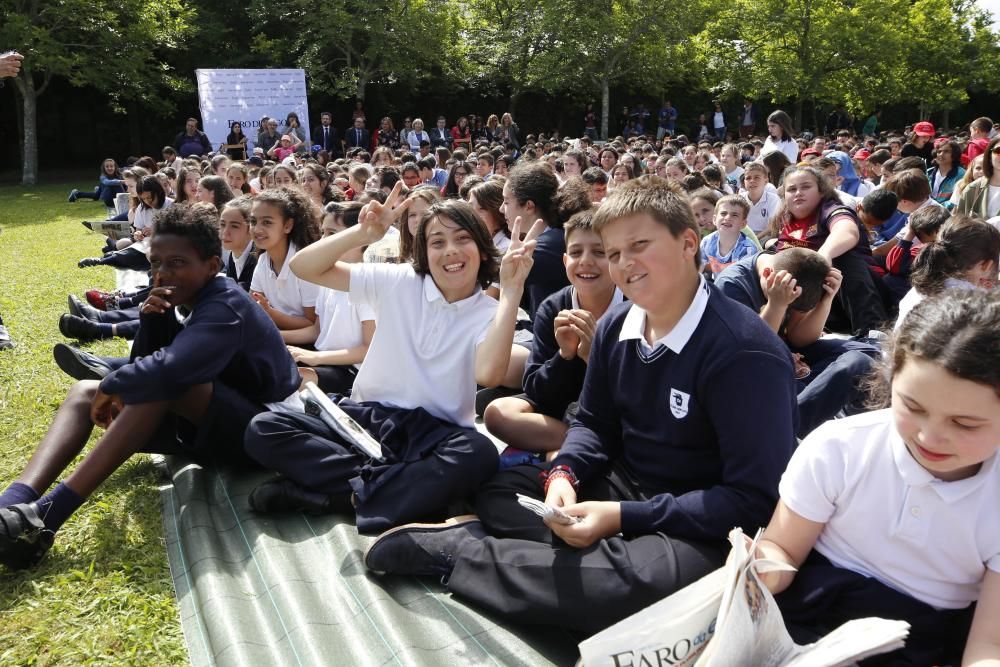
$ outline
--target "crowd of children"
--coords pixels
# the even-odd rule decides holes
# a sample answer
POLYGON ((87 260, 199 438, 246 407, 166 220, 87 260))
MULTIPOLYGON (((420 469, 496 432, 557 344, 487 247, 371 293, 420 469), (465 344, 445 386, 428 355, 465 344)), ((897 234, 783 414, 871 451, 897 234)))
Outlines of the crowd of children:
POLYGON ((59 330, 77 340, 116 336, 134 339, 129 359, 102 358, 63 343, 53 351, 58 365, 77 380, 24 470, 0 495, 0 562, 13 569, 41 560, 59 528, 125 459, 139 451, 252 462, 279 474, 249 494, 256 512, 347 512, 362 533, 381 533, 364 557, 373 572, 438 576, 453 594, 509 618, 589 632, 604 628, 721 566, 729 529, 767 526, 761 552, 801 570, 764 576, 797 639, 807 642, 850 618, 877 615, 911 622, 910 641, 885 664, 988 663, 1000 659, 1000 463, 1000 296, 994 289, 1000 258, 1000 137, 987 117, 974 120, 968 132, 939 133, 925 120, 897 135, 796 137, 788 114, 777 110, 767 118, 767 136, 734 143, 689 140, 671 130, 609 141, 524 135, 506 114, 502 123, 461 123, 434 145, 417 118, 402 137, 385 121, 373 156, 361 145, 339 160, 275 142, 267 155, 235 163, 228 154, 178 159, 173 148, 125 167, 105 159, 94 197, 113 207, 119 189, 131 202, 117 216, 132 232, 79 264, 149 270, 149 285, 136 291, 73 294, 59 330), (366 456, 322 420, 303 411, 297 389, 313 381, 383 446, 382 459, 366 456), (519 493, 562 509, 572 521, 542 521, 517 503, 519 493), (95 447, 70 470, 95 424, 106 430, 95 447))

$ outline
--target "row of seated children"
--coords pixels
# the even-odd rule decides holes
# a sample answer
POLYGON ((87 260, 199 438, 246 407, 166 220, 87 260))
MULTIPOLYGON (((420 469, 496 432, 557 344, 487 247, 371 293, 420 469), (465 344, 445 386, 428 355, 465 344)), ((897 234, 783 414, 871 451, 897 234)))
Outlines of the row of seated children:
MULTIPOLYGON (((601 627, 716 568, 724 552, 720 544, 731 525, 762 526, 776 498, 777 481, 793 448, 797 416, 792 358, 765 313, 745 309, 702 281, 699 272, 700 240, 689 201, 674 188, 651 178, 620 187, 594 216, 613 282, 632 303, 613 307, 597 326, 589 346, 578 414, 555 461, 548 465, 515 467, 496 476, 495 449, 468 429, 473 377, 484 385, 496 384, 506 374, 516 316, 540 223, 522 240, 515 224, 508 256, 516 269, 500 273, 501 300, 476 327, 493 324, 443 356, 467 357, 445 361, 436 345, 456 312, 479 312, 478 287, 490 285, 494 275, 468 274, 494 253, 487 229, 459 205, 429 209, 418 224, 414 268, 337 263, 347 251, 378 240, 400 212, 372 202, 362 223, 300 251, 289 264, 303 279, 352 292, 352 303, 374 303, 378 328, 355 384, 355 398, 382 334, 393 350, 388 387, 372 386, 374 400, 396 389, 398 345, 415 378, 445 378, 421 397, 419 405, 401 414, 398 396, 386 401, 392 408, 346 405, 400 458, 385 466, 366 465, 319 424, 304 423, 300 414, 271 411, 255 419, 246 434, 247 452, 285 473, 280 488, 273 482, 255 494, 263 509, 287 507, 295 491, 319 495, 328 508, 355 508, 360 530, 381 530, 413 516, 434 517, 453 499, 479 491, 475 503, 486 530, 473 521, 389 531, 367 554, 368 565, 378 570, 428 569, 449 576, 452 591, 506 614, 585 629, 601 627), (541 496, 535 473, 546 472, 546 500, 583 519, 578 525, 543 528, 513 503, 513 489, 541 496), (455 380, 455 362, 468 369, 469 385, 450 406, 463 412, 443 421, 465 428, 457 435, 413 412, 435 410, 436 392, 455 380), (419 487, 407 471, 422 464, 448 482, 403 510, 388 499, 400 477, 419 487), (735 392, 760 422, 751 438, 726 411, 735 392), (382 311, 386 280, 395 291, 418 290, 382 311), (573 599, 559 594, 565 581, 585 576, 573 599), (491 353, 481 369, 479 349, 489 342, 491 353), (576 503, 578 487, 582 496, 615 502, 576 503), (404 274, 422 285, 401 288, 404 274), (607 602, 596 613, 586 600, 607 602), (465 471, 457 481, 448 472, 465 471)), ((34 562, 57 527, 126 452, 118 426, 153 403, 160 412, 187 409, 183 396, 122 397, 124 405, 90 386, 94 399, 69 401, 59 410, 84 418, 93 401, 98 422, 115 416, 104 439, 73 475, 40 500, 67 462, 66 434, 55 426, 20 479, 3 494, 6 535, 29 533, 38 539, 4 542, 1 552, 9 565, 34 562)), ((181 264, 200 265, 204 290, 222 266, 216 248, 179 254, 169 243, 181 233, 159 230, 153 241, 154 288, 142 308, 154 333, 174 304, 197 305, 180 331, 166 349, 196 339, 191 324, 212 324, 178 271, 181 264)), ((139 336, 134 362, 108 375, 100 386, 113 391, 117 378, 187 363, 182 355, 144 352, 145 336, 139 336)), ((586 317, 563 317, 560 350, 580 349, 590 329, 586 317)), ((832 301, 838 276, 824 263, 820 300, 832 301)), ((777 302, 800 296, 783 276, 777 302)), ((373 378, 386 371, 384 362, 370 365, 373 378)), ((193 425, 208 415, 182 413, 193 425)), ((235 363, 234 350, 218 363, 235 363)), ((178 376, 166 387, 184 388, 178 376)), ((274 356, 265 367, 281 368, 274 356)))

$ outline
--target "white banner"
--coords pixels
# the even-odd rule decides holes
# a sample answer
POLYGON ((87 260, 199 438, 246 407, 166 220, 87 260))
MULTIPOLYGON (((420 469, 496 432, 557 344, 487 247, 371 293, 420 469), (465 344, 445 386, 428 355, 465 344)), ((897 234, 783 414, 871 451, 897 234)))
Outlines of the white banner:
POLYGON ((306 137, 306 146, 311 145, 309 137, 311 131, 306 92, 305 74, 303 69, 197 69, 196 73, 201 113, 201 128, 207 135, 215 151, 225 142, 233 122, 239 122, 248 138, 248 150, 252 152, 260 127, 260 118, 265 115, 278 121, 280 131, 284 126, 289 112, 296 112, 306 137))

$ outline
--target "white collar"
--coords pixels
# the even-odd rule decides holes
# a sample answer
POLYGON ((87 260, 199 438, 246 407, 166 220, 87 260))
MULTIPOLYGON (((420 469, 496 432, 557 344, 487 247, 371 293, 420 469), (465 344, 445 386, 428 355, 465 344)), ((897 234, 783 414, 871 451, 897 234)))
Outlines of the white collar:
POLYGON ((423 290, 425 298, 428 303, 441 302, 443 306, 450 307, 457 309, 473 302, 479 298, 483 293, 481 289, 477 289, 472 295, 464 299, 454 302, 449 303, 445 298, 440 290, 434 281, 432 276, 428 274, 424 276, 423 290))
MULTIPOLYGON (((284 262, 280 272, 277 275, 277 281, 287 280, 291 273, 289 265, 292 258, 297 251, 297 249, 294 243, 290 241, 284 262)), ((271 268, 272 274, 274 271, 273 262, 271 268)), ((268 257, 270 263, 270 256, 269 258, 268 257)))
POLYGON ((675 353, 680 354, 700 322, 708 303, 709 293, 709 287, 703 276, 700 276, 698 288, 694 297, 685 313, 675 325, 672 330, 659 339, 650 347, 645 340, 644 333, 646 318, 646 312, 640 307, 634 304, 630 307, 622 326, 619 336, 619 342, 635 339, 639 340, 644 349, 648 351, 654 350, 661 345, 665 346, 675 353))
MULTIPOLYGON (((624 302, 624 295, 618 287, 615 287, 611 300, 608 306, 605 310, 605 314, 616 306, 624 302)), ((581 308, 575 287, 571 289, 571 304, 573 309, 579 309, 581 308)))
POLYGON ((910 452, 903 440, 895 428, 891 426, 890 444, 895 465, 907 486, 928 486, 946 503, 950 504, 960 500, 980 488, 983 484, 992 483, 996 478, 999 455, 995 454, 981 464, 979 471, 971 477, 955 481, 947 481, 939 479, 919 464, 910 452))

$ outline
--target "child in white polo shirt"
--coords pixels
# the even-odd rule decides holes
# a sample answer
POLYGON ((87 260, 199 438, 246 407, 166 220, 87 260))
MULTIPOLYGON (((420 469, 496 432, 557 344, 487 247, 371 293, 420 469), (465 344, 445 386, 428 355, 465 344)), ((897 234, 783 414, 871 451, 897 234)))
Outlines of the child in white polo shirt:
POLYGON ((267 189, 255 197, 251 211, 251 231, 254 242, 260 253, 250 286, 250 296, 261 305, 285 336, 285 332, 310 326, 316 319, 315 305, 319 290, 318 286, 302 280, 290 271, 289 264, 295 253, 320 238, 315 206, 302 191, 289 188, 267 189))
POLYGON ((994 664, 1000 657, 1000 459, 1000 371, 995 361, 1000 344, 1000 294, 994 291, 950 290, 915 307, 895 335, 886 370, 891 371, 891 408, 828 422, 807 437, 793 455, 779 486, 780 501, 761 542, 760 555, 799 567, 799 572, 767 573, 762 579, 776 597, 794 640, 806 644, 850 619, 874 616, 904 620, 912 624, 905 648, 884 657, 894 664, 994 664))
POLYGON ((442 516, 449 504, 473 492, 498 470, 497 447, 474 428, 475 385, 498 386, 507 372, 519 304, 538 235, 546 227, 539 219, 521 240, 519 216, 512 230, 512 242, 501 263, 488 229, 468 203, 452 200, 435 203, 423 214, 416 234, 412 264, 348 264, 341 260, 348 251, 380 240, 393 221, 405 213, 412 200, 401 201, 402 182, 397 184, 384 205, 371 201, 362 212, 359 223, 298 253, 291 266, 300 277, 350 294, 351 304, 373 308, 378 326, 348 399, 335 398, 343 409, 382 444, 385 461, 364 458, 320 419, 305 414, 273 413, 262 415, 247 428, 245 446, 250 457, 283 475, 279 480, 260 485, 249 498, 256 511, 353 511, 360 532, 380 531, 406 521, 442 516), (483 291, 498 275, 502 283, 499 304, 483 291))
POLYGON ((747 225, 753 232, 759 236, 767 230, 770 219, 779 210, 781 202, 776 193, 768 188, 769 182, 769 170, 762 162, 751 162, 744 166, 743 181, 744 188, 738 193, 747 198, 752 206, 747 217, 747 225))

